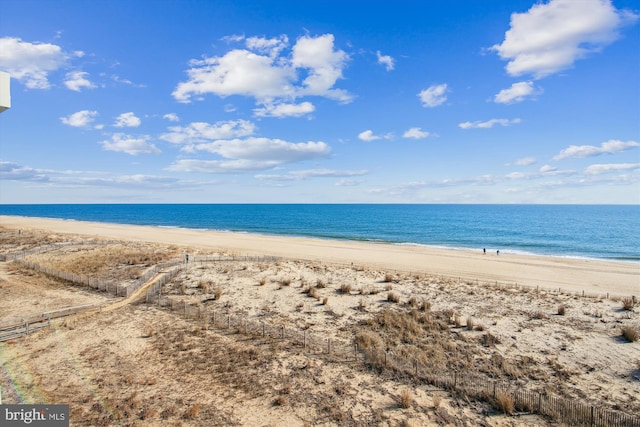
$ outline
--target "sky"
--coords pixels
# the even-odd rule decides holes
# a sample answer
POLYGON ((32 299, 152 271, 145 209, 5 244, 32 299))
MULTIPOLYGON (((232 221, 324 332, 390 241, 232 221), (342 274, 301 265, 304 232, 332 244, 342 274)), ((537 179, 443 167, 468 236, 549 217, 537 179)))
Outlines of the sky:
POLYGON ((636 0, 350 1, 147 1, 0 0, 0 70, 11 74, 11 108, 0 114, 0 204, 33 203, 453 203, 640 204, 640 6, 636 0))

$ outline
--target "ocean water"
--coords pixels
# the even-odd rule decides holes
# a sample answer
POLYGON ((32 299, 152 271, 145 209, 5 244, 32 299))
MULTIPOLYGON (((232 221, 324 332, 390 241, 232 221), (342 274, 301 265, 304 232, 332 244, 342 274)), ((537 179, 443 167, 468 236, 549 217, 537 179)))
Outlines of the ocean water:
POLYGON ((423 205, 389 204, 375 205, 363 204, 187 204, 117 204, 111 205, 57 204, 53 205, 0 205, 0 215, 10 215, 53 218, 72 220, 255 233, 290 236, 304 236, 331 239, 384 242, 396 244, 420 245, 493 251, 500 250, 502 254, 515 253, 603 259, 636 262, 640 262, 640 205, 423 205))

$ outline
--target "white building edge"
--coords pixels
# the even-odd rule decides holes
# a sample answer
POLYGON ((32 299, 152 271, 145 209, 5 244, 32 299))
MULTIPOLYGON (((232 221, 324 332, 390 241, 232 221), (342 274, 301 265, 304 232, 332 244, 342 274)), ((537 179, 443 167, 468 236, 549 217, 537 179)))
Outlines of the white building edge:
POLYGON ((10 86, 10 75, 6 72, 0 71, 0 112, 3 112, 11 107, 10 86))

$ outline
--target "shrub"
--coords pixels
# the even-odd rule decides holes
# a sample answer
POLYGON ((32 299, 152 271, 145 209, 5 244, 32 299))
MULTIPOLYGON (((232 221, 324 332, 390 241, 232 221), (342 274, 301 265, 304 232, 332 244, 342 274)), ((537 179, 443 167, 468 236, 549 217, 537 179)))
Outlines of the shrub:
POLYGON ((632 297, 626 297, 628 298, 623 298, 622 303, 623 309, 624 309, 628 311, 634 310, 633 309, 635 305, 635 299, 632 297))
POLYGON ((557 310, 557 314, 563 316, 566 314, 566 306, 562 304, 563 305, 559 305, 557 310))
POLYGON ((351 290, 351 285, 347 284, 342 284, 340 287, 340 292, 344 294, 350 294, 351 290))
POLYGON ((183 418, 186 420, 192 420, 196 418, 200 413, 202 409, 202 405, 198 403, 196 403, 188 408, 183 414, 183 418))
POLYGON ((214 298, 215 300, 219 300, 221 297, 223 293, 222 289, 218 288, 214 290, 214 298))
POLYGON ((265 278, 261 278, 259 281, 259 285, 262 286, 264 286, 266 284, 266 280, 265 278))
POLYGON ((397 294, 393 292, 389 292, 387 296, 387 301, 395 303, 399 303, 400 299, 400 296, 397 294))
POLYGON ((441 397, 438 395, 434 395, 432 398, 433 402, 433 406, 434 408, 438 408, 440 405, 441 401, 441 397))
POLYGON ((509 415, 513 414, 514 409, 515 405, 513 396, 505 393, 499 392, 496 397, 498 408, 504 412, 505 414, 509 415))
POLYGON ((423 300, 420 305, 419 308, 421 311, 429 311, 431 308, 431 303, 428 301, 423 300))
POLYGON ((408 304, 412 307, 416 307, 418 304, 417 298, 414 296, 413 296, 409 299, 408 304))
POLYGON ((500 344, 500 339, 490 333, 486 333, 481 337, 480 341, 483 346, 487 347, 491 347, 497 345, 495 344, 500 344))
POLYGON ((311 297, 318 299, 319 297, 318 290, 315 288, 310 288, 308 294, 311 297))
POLYGON ((316 284, 316 288, 321 289, 326 287, 326 286, 322 279, 317 279, 316 284))
POLYGON ((291 283, 291 279, 287 278, 283 279, 279 282, 284 286, 289 286, 291 283))
POLYGON ((405 389, 400 394, 399 404, 402 408, 407 409, 411 407, 412 399, 412 398, 411 394, 409 390, 405 389))
POLYGON ((467 317, 466 325, 468 330, 470 330, 470 331, 474 329, 475 323, 473 318, 469 316, 470 317, 467 317))
POLYGON ((273 402, 272 402, 274 406, 283 406, 287 405, 288 402, 286 397, 282 395, 276 397, 273 402))
POLYGON ((327 305, 328 301, 328 297, 324 297, 322 301, 322 303, 323 305, 327 305))
POLYGON ((621 332, 622 336, 628 340, 630 342, 634 342, 639 340, 640 338, 640 332, 638 329, 631 326, 625 326, 621 328, 621 332))
POLYGON ((388 273, 386 273, 383 280, 385 283, 389 283, 394 281, 394 278, 392 274, 388 273))

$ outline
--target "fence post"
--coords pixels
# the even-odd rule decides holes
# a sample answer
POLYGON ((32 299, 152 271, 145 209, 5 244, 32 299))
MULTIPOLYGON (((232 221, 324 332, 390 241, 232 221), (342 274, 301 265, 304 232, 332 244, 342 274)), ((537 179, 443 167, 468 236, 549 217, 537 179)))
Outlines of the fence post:
POLYGON ((306 330, 303 330, 303 349, 306 349, 306 330))
POLYGON ((230 329, 230 315, 228 315, 227 318, 227 329, 230 329))
POLYGON ((354 345, 354 358, 357 362, 357 357, 358 345, 356 342, 354 345))
POLYGON ((387 365, 387 353, 385 350, 384 357, 384 367, 388 366, 387 365))
POLYGON ((328 339, 328 354, 332 353, 331 352, 331 341, 332 340, 328 339))
POLYGON ((29 324, 27 320, 25 323, 26 335, 30 334, 29 333, 29 324))
POLYGON ((262 335, 264 338, 265 334, 265 326, 264 322, 261 322, 262 326, 262 335))
POLYGON ((283 325, 281 328, 281 338, 284 339, 285 333, 284 334, 285 330, 285 328, 283 325))
POLYGON ((457 371, 454 371, 454 388, 458 387, 457 386, 457 371))
POLYGON ((595 407, 591 406, 590 417, 590 426, 594 427, 594 408, 595 407))

